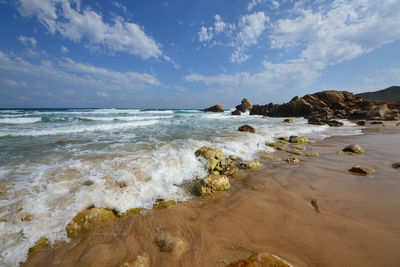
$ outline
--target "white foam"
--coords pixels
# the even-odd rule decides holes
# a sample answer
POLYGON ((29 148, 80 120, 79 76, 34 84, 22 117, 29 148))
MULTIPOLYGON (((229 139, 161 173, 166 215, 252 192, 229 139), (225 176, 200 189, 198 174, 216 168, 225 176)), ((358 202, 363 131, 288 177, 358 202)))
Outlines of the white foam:
POLYGON ((160 121, 158 120, 149 120, 147 121, 128 122, 122 123, 116 123, 93 125, 87 125, 85 124, 66 127, 62 126, 57 128, 49 129, 48 128, 35 130, 36 129, 30 130, 22 130, 14 132, 6 131, 8 132, 0 132, 0 136, 38 136, 51 135, 72 134, 85 132, 104 131, 111 131, 131 128, 144 126, 148 126, 156 124, 160 121))
POLYGON ((41 121, 41 118, 35 117, 15 117, 11 118, 0 118, 0 124, 22 124, 33 123, 41 121))

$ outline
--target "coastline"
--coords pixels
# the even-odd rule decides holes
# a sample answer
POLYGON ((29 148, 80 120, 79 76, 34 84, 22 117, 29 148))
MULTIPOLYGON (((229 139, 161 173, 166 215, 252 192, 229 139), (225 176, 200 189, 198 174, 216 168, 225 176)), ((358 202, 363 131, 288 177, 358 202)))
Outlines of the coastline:
POLYGON ((50 247, 32 252, 23 266, 48 266, 57 264, 63 266, 119 266, 144 253, 149 255, 152 266, 222 266, 259 252, 270 252, 281 257, 296 266, 341 266, 345 265, 382 266, 393 266, 400 261, 396 248, 400 247, 400 229, 398 225, 400 205, 400 182, 397 170, 390 167, 393 162, 398 161, 399 155, 394 145, 400 134, 400 128, 386 122, 386 126, 369 126, 364 129, 364 135, 331 137, 308 145, 307 152, 319 152, 321 157, 313 158, 302 157, 299 166, 292 166, 283 161, 264 162, 264 167, 256 171, 242 172, 231 179, 231 189, 205 198, 197 197, 164 210, 155 209, 142 211, 138 214, 124 216, 106 226, 77 237, 68 242, 57 242, 50 247), (177 236, 186 242, 180 254, 160 251, 155 241, 158 236, 167 233, 177 236), (344 146, 355 142, 366 149, 360 157, 338 154, 344 146), (373 167, 376 171, 367 177, 356 176, 348 173, 348 169, 357 164, 373 167), (311 199, 318 201, 319 214, 310 203, 311 199))

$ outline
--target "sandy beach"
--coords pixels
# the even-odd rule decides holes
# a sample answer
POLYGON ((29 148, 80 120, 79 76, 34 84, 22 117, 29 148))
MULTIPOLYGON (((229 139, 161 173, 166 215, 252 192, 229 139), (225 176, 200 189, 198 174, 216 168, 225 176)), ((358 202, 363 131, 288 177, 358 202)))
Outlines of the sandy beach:
MULTIPOLYGON (((269 252, 285 259, 295 266, 396 266, 400 264, 400 212, 400 173, 390 165, 399 160, 400 127, 384 122, 388 125, 369 126, 363 130, 364 135, 332 137, 307 145, 306 152, 320 152, 320 157, 314 158, 300 157, 300 165, 290 165, 283 161, 273 161, 263 162, 263 168, 256 171, 242 171, 231 179, 231 190, 208 197, 197 197, 187 202, 179 203, 167 209, 142 210, 139 214, 124 216, 108 225, 77 237, 68 242, 58 242, 47 248, 37 250, 30 254, 23 266, 119 266, 134 259, 139 255, 148 255, 152 266, 223 266, 260 252, 269 252), (177 237, 181 242, 172 252, 161 251, 156 241, 161 236, 177 237), (352 175, 347 170, 357 164, 373 167, 376 171, 367 176, 352 175), (354 156, 337 153, 349 144, 359 144, 366 150, 362 155, 354 156), (318 211, 311 203, 311 199, 318 204, 318 211)), ((285 152, 277 152, 277 156, 285 156, 285 152)))

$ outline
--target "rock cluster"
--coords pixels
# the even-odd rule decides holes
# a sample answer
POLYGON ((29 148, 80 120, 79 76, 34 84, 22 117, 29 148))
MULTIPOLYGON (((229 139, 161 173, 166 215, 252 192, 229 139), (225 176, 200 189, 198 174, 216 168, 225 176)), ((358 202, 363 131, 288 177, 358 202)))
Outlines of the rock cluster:
POLYGON ((364 99, 356 96, 349 92, 343 91, 323 91, 313 94, 309 94, 302 97, 295 97, 290 101, 281 105, 270 103, 266 105, 253 105, 249 115, 260 115, 272 117, 304 117, 309 118, 309 123, 317 125, 327 124, 331 126, 341 126, 340 123, 331 120, 337 119, 370 120, 396 120, 400 119, 399 111, 400 109, 400 103, 392 103, 388 104, 371 100, 364 99))

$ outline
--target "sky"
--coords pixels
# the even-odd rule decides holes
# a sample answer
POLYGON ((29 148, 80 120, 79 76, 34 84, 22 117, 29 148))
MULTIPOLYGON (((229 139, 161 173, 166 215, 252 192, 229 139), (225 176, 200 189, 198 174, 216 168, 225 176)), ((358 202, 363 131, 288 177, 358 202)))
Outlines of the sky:
POLYGON ((226 108, 235 107, 245 96, 254 104, 280 103, 289 101, 295 95, 301 96, 323 90, 345 90, 356 93, 383 89, 392 85, 400 85, 400 0, 313 0, 204 0, 200 1, 105 0, 100 1, 68 0, 0 0, 0 108, 203 108, 219 103, 226 108))

